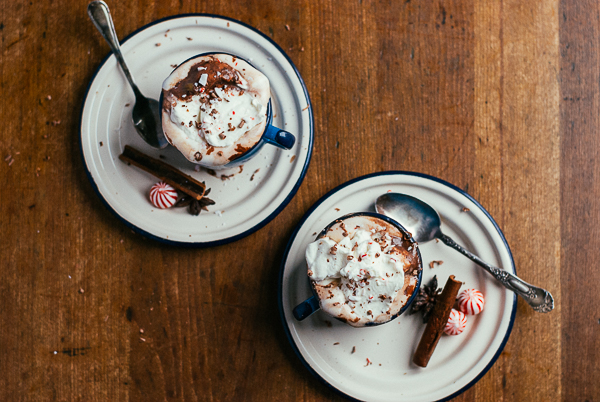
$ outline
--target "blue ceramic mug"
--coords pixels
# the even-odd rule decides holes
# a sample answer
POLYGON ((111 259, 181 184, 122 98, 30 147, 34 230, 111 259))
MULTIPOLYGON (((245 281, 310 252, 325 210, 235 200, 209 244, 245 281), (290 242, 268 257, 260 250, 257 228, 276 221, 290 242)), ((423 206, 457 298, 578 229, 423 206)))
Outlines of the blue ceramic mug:
MULTIPOLYGON (((345 215, 335 220, 324 228, 317 236, 315 241, 325 236, 333 226, 339 222, 355 217, 373 217, 384 221, 390 224, 399 230, 402 234, 404 238, 403 240, 411 246, 416 247, 417 253, 417 264, 410 273, 413 275, 415 270, 417 279, 415 286, 411 295, 406 302, 401 308, 397 314, 391 316, 389 320, 381 323, 373 322, 369 322, 364 326, 374 326, 386 323, 396 318, 406 311, 419 292, 422 278, 422 258, 417 243, 409 232, 398 222, 382 214, 369 212, 358 212, 345 215)), ((307 276, 313 296, 309 298, 298 305, 293 310, 293 316, 300 322, 311 315, 315 312, 320 309, 320 305, 319 298, 311 281, 307 276)), ((337 316, 333 318, 339 319, 337 316)))
MULTIPOLYGON (((194 163, 213 169, 226 169, 236 167, 243 164, 256 155, 265 144, 270 144, 282 149, 288 150, 294 147, 296 139, 294 135, 284 130, 272 125, 273 117, 271 98, 267 104, 266 121, 266 125, 261 137, 252 147, 240 156, 224 165, 216 165, 204 164, 198 161, 194 163)), ((191 57, 179 64, 173 71, 190 60, 215 54, 225 54, 243 60, 254 68, 256 68, 246 60, 236 55, 223 52, 206 52, 191 57)), ((160 107, 162 111, 163 99, 163 91, 161 90, 159 101, 160 107)), ((161 128, 162 126, 162 112, 159 112, 161 128)))

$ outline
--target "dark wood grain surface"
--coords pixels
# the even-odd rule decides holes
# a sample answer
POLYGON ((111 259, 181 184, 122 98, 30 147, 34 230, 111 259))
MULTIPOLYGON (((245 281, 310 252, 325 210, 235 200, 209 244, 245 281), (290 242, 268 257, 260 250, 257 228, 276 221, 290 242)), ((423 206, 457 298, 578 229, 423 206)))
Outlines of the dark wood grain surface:
POLYGON ((288 345, 278 315, 276 293, 279 264, 289 235, 305 211, 328 190, 359 175, 386 170, 412 170, 437 176, 467 190, 494 216, 510 243, 520 277, 553 292, 557 308, 548 315, 537 314, 519 300, 515 326, 507 346, 492 369, 456 401, 600 401, 600 200, 600 51, 600 5, 590 0, 296 1, 115 1, 110 4, 120 38, 159 18, 181 13, 206 12, 236 18, 263 31, 288 52, 306 82, 315 110, 315 149, 309 171, 297 195, 280 215, 261 230, 233 244, 207 249, 174 249, 132 233, 103 206, 86 177, 78 146, 79 114, 86 87, 108 48, 86 16, 86 1, 0 2, 1 59, 0 202, 0 401, 233 401, 336 400, 340 397, 312 378, 288 345))

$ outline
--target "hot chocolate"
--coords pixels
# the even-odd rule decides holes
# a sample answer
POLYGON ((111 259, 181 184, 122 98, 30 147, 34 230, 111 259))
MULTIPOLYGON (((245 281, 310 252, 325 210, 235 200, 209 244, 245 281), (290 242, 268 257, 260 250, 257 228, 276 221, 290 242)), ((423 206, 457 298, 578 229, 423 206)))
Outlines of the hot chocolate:
POLYGON ((318 297, 321 309, 331 315, 356 327, 381 324, 389 321, 401 313, 418 285, 421 268, 421 259, 416 243, 395 225, 370 214, 355 214, 331 224, 313 243, 307 245, 306 258, 309 278, 314 291, 318 297))
POLYGON ((162 92, 162 126, 167 140, 192 162, 211 167, 222 166, 240 157, 255 145, 261 138, 267 124, 267 112, 270 95, 269 80, 260 72, 243 60, 227 54, 212 54, 193 58, 178 66, 164 82, 162 92))

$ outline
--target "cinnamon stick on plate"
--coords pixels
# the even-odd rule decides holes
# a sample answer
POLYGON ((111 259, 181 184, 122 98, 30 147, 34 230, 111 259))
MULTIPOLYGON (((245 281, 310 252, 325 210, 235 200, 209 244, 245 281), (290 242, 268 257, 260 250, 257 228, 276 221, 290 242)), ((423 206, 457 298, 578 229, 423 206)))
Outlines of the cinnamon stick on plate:
POLYGON ((172 166, 157 159, 155 159, 135 149, 126 144, 123 153, 118 157, 123 161, 131 164, 153 175, 177 189, 199 201, 204 197, 206 190, 206 185, 190 176, 185 174, 172 166))
POLYGON ((433 353, 442 334, 457 296, 462 283, 454 279, 454 275, 450 275, 438 300, 437 300, 419 344, 413 358, 413 362, 420 367, 426 367, 433 353))

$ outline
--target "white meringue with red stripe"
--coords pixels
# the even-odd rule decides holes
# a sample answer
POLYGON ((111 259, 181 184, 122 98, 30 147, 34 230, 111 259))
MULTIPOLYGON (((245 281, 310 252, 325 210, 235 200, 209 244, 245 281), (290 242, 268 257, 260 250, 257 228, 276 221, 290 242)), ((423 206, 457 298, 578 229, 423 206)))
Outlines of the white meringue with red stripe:
POLYGON ((168 184, 163 182, 159 182, 152 187, 150 191, 150 200, 154 206, 162 209, 172 207, 176 202, 178 197, 177 192, 172 186, 168 184))
POLYGON ((483 294, 479 291, 475 289, 467 289, 462 291, 458 297, 458 304, 459 308, 463 313, 472 315, 476 315, 480 313, 483 309, 485 304, 485 300, 483 294))
POLYGON ((450 313, 448 321, 445 326, 444 331, 447 335, 458 335, 462 333, 466 327, 467 319, 465 314, 459 311, 452 309, 450 313))

